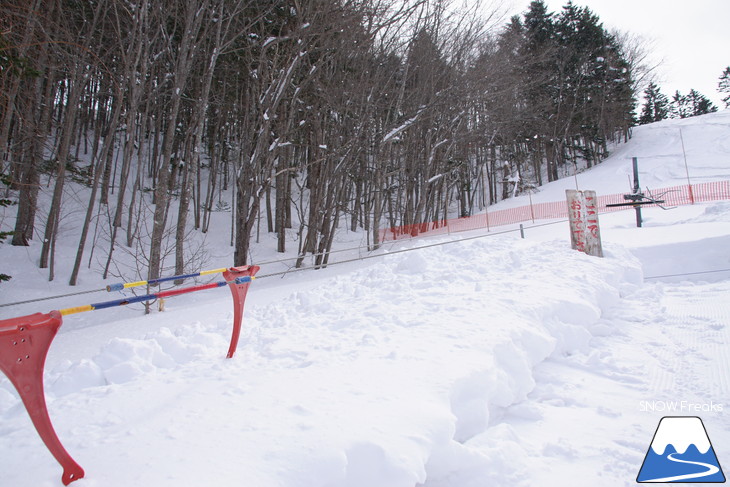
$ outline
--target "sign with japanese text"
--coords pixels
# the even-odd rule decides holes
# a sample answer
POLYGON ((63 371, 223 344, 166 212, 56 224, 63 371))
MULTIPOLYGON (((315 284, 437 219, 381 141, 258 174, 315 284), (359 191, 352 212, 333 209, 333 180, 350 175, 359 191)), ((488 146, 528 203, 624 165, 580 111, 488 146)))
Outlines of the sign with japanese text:
POLYGON ((588 191, 566 190, 570 228, 572 248, 580 251, 592 256, 603 257, 598 218, 597 200, 595 191, 588 191))

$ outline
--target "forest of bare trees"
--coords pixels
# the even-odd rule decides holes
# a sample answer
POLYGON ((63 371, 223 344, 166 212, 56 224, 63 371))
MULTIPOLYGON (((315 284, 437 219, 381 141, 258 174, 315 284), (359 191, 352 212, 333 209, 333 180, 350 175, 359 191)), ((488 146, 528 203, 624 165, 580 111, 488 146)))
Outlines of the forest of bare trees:
POLYGON ((3 196, 17 202, 11 245, 40 241, 39 264, 54 278, 55 247, 70 185, 84 198, 85 216, 78 235, 78 248, 70 283, 74 285, 90 251, 89 241, 97 226, 106 229, 104 276, 111 272, 118 249, 129 249, 145 265, 138 271, 145 280, 160 277, 164 263, 173 261, 177 275, 190 270, 189 232, 211 233, 231 239, 235 266, 247 263, 256 223, 277 236, 278 252, 296 246, 300 265, 308 255, 324 266, 338 228, 366 231, 370 248, 376 248, 378 229, 471 214, 499 200, 570 173, 578 160, 590 166, 606 158, 609 143, 626 139, 633 124, 636 82, 642 56, 618 35, 606 31, 595 13, 571 3, 553 15, 540 0, 531 2, 523 15, 500 21, 484 7, 455 5, 439 0, 7 0, 0 7, 0 172, 9 182, 3 196), (227 228, 211 228, 211 213, 217 209, 232 211, 227 228), (41 188, 53 198, 47 212, 37 212, 41 188))

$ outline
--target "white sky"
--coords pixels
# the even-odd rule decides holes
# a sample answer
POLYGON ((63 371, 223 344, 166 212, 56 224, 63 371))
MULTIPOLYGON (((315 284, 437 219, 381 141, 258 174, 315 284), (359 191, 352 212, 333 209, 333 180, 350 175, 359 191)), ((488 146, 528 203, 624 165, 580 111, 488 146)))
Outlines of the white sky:
MULTIPOLYGON (((670 97, 677 90, 686 95, 693 88, 711 99, 720 109, 725 108, 717 91, 718 80, 724 69, 730 65, 730 0, 574 0, 574 4, 590 8, 600 19, 608 30, 616 29, 641 35, 653 43, 652 56, 656 61, 663 61, 656 71, 656 80, 663 93, 670 97)), ((512 0, 512 14, 523 14, 529 8, 530 0, 512 0)), ((559 12, 568 0, 544 0, 550 11, 559 12)))

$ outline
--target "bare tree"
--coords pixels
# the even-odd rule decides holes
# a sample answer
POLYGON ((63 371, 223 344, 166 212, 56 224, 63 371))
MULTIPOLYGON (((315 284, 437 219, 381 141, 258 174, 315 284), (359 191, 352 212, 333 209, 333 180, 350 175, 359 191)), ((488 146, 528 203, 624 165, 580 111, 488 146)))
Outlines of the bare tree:
POLYGON ((196 4, 189 2, 175 3, 177 9, 172 12, 166 10, 165 15, 172 15, 174 20, 173 30, 165 31, 164 35, 167 42, 172 42, 172 37, 178 35, 182 38, 175 53, 176 59, 174 67, 172 85, 170 93, 170 106, 167 116, 167 129, 165 133, 155 193, 155 206, 152 235, 151 234, 148 280, 159 278, 160 274, 162 237, 165 231, 170 197, 169 193, 170 185, 170 166, 175 135, 180 107, 184 91, 193 67, 193 61, 197 53, 195 47, 197 43, 202 43, 203 30, 201 29, 209 2, 205 0, 196 4))

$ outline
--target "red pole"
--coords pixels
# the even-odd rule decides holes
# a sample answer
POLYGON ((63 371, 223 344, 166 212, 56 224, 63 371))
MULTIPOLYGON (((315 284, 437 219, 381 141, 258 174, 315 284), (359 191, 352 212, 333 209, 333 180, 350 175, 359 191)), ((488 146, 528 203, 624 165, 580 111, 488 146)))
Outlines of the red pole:
POLYGON ((232 267, 223 273, 225 280, 229 282, 229 287, 231 291, 234 303, 234 317, 232 335, 227 356, 227 358, 232 358, 235 353, 239 339, 244 308, 245 300, 250 282, 238 283, 232 282, 237 278, 247 276, 252 277, 260 270, 260 266, 248 266, 232 267))
POLYGON ((39 313, 0 321, 0 368, 9 379, 18 392, 37 431, 49 450, 63 468, 62 482, 65 486, 76 480, 84 477, 84 471, 73 459, 63 447, 52 425, 48 412, 44 394, 43 375, 45 361, 51 343, 62 323, 62 316, 57 310, 46 314, 39 313))
POLYGON ((228 284, 231 290, 234 302, 234 316, 233 331, 227 357, 231 358, 235 353, 239 339, 245 299, 249 285, 260 268, 256 266, 231 267, 223 273, 226 282, 206 284, 160 292, 155 294, 111 301, 51 312, 47 314, 39 313, 0 321, 0 369, 8 378, 16 389, 37 431, 51 453, 63 468, 62 483, 66 485, 85 476, 85 472, 73 459, 64 448, 54 430, 48 412, 44 393, 43 376, 45 362, 50 345, 62 323, 62 315, 123 305, 153 298, 169 297, 222 286, 228 284))

